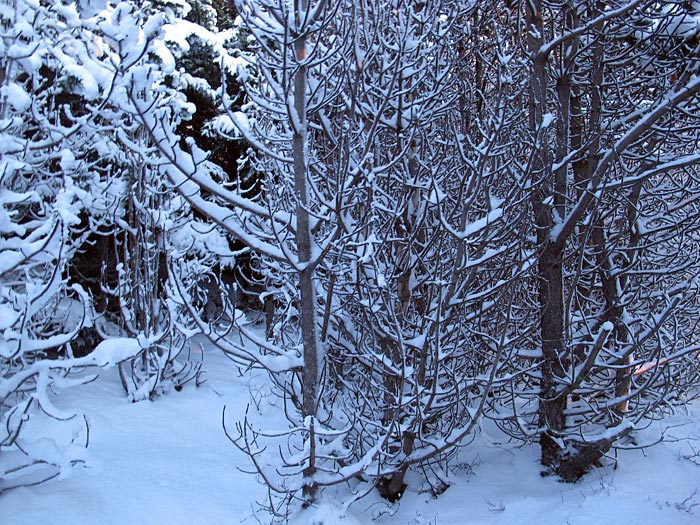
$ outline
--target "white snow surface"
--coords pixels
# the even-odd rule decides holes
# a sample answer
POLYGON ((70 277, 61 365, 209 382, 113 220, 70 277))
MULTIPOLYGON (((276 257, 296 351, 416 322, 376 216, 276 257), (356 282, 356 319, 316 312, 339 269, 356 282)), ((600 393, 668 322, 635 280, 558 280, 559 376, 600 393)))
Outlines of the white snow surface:
MULTIPOLYGON (((222 409, 227 406, 226 418, 229 422, 244 416, 251 388, 261 400, 261 409, 275 426, 283 420, 279 410, 268 403, 262 375, 242 375, 220 352, 205 348, 206 383, 198 388, 188 383, 181 392, 173 392, 152 402, 128 403, 121 392, 116 369, 106 370, 96 382, 64 391, 52 401, 60 408, 85 410, 91 431, 88 467, 77 467, 68 479, 56 479, 37 486, 12 490, 0 497, 0 520, 4 525, 61 524, 164 524, 168 525, 266 523, 272 520, 255 502, 265 500, 266 492, 253 476, 239 470, 250 468, 245 456, 226 439, 221 427, 222 409)), ((696 403, 665 421, 667 442, 646 451, 621 451, 617 468, 611 463, 592 472, 576 484, 563 484, 552 478, 540 478, 537 445, 517 447, 494 429, 483 431, 462 451, 450 474, 451 488, 435 499, 417 475, 408 476, 409 486, 402 500, 392 506, 373 493, 344 510, 340 501, 348 496, 343 487, 327 491, 318 505, 291 515, 290 525, 352 525, 378 523, 393 525, 538 524, 571 524, 632 523, 636 525, 691 524, 700 523, 700 457, 692 452, 700 447, 700 405, 696 403)), ((656 423, 638 435, 640 442, 657 434, 660 427, 656 423)))

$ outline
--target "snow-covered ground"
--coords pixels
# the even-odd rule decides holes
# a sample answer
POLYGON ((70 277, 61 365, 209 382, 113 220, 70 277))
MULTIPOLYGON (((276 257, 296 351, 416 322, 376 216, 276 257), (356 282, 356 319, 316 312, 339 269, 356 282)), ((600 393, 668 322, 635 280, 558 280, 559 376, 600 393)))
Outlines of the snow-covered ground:
MULTIPOLYGON (((72 389, 55 401, 61 407, 75 406, 87 412, 91 426, 89 469, 76 469, 68 479, 53 480, 39 486, 13 490, 0 497, 0 524, 37 524, 163 524, 170 525, 268 523, 270 519, 255 502, 265 498, 265 489, 241 470, 249 467, 244 455, 229 442, 222 431, 222 408, 227 405, 227 421, 243 414, 249 399, 250 376, 242 376, 219 352, 209 351, 205 359, 207 382, 198 389, 191 385, 153 401, 130 404, 123 398, 115 370, 104 372, 97 382, 72 389)), ((413 525, 516 524, 573 524, 629 523, 637 525, 700 524, 700 456, 691 457, 700 446, 700 418, 700 405, 696 404, 665 422, 667 442, 646 451, 621 451, 617 470, 612 465, 596 470, 575 485, 540 477, 536 446, 515 447, 493 431, 491 436, 480 434, 462 453, 451 474, 451 487, 439 497, 434 499, 415 476, 401 502, 391 506, 373 493, 353 505, 345 515, 328 495, 326 502, 290 517, 291 524, 353 525, 371 523, 413 525)), ((652 438, 658 426, 642 432, 640 438, 652 438)))

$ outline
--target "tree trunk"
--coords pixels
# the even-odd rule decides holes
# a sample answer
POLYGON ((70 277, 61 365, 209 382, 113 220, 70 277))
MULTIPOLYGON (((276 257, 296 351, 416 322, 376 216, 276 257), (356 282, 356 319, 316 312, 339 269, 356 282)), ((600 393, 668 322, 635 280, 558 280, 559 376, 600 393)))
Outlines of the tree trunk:
POLYGON ((563 195, 555 183, 546 130, 542 128, 547 109, 547 79, 546 70, 547 56, 540 52, 543 42, 542 0, 527 3, 526 14, 528 33, 528 46, 532 60, 532 69, 529 92, 530 132, 535 150, 531 168, 533 184, 537 184, 537 190, 533 192, 532 203, 537 233, 537 240, 540 251, 538 259, 540 330, 542 349, 539 418, 541 457, 542 464, 550 470, 558 470, 562 450, 557 441, 558 436, 565 428, 566 396, 557 396, 557 386, 564 373, 564 313, 563 264, 561 250, 552 244, 550 237, 554 225, 553 207, 563 195))
MULTIPOLYGON (((304 470, 304 475, 307 479, 303 491, 306 504, 310 504, 314 499, 317 487, 313 479, 315 471, 315 422, 319 368, 318 336, 316 322, 316 294, 314 286, 314 267, 311 263, 312 245, 312 233, 310 228, 308 187, 305 150, 307 138, 306 89, 307 66, 305 62, 307 57, 306 38, 303 33, 294 41, 294 49, 298 66, 294 79, 293 110, 295 114, 292 119, 293 139, 293 164, 295 188, 297 229, 296 230, 296 241, 298 253, 298 271, 300 298, 301 332, 303 343, 304 363, 302 375, 302 415, 309 432, 308 439, 310 443, 308 464, 304 470)), ((308 6, 308 0, 302 0, 297 4, 296 15, 299 24, 303 23, 308 6)))

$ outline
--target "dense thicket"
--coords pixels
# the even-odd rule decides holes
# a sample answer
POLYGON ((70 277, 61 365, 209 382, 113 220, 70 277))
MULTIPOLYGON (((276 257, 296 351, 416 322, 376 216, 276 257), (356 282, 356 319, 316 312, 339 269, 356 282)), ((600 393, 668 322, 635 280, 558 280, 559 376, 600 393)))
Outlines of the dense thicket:
POLYGON ((154 88, 154 81, 170 92, 166 102, 187 115, 193 111, 175 88, 180 82, 173 55, 158 36, 166 23, 178 21, 178 5, 138 6, 128 3, 85 2, 80 5, 18 1, 3 5, 0 21, 2 25, 0 199, 1 230, 0 307, 1 317, 0 384, 0 490, 52 478, 84 460, 82 449, 88 442, 87 420, 80 414, 64 414, 52 405, 52 392, 95 377, 87 369, 117 365, 126 395, 133 401, 151 398, 196 378, 202 362, 189 358, 189 335, 181 320, 183 308, 174 298, 197 287, 198 280, 212 268, 233 262, 227 241, 212 229, 205 218, 197 218, 166 186, 160 159, 145 128, 140 125, 128 100, 131 93, 154 88), (177 285, 170 270, 178 262, 177 285))
POLYGON ((188 338, 200 332, 242 366, 264 368, 289 420, 277 432, 261 433, 254 415, 227 431, 270 488, 272 509, 281 511, 298 496, 310 504, 324 487, 346 483, 355 498, 376 488, 392 502, 403 495, 408 469, 420 468, 436 494, 443 490, 450 459, 489 418, 514 439, 539 442, 544 471, 573 482, 630 439, 638 425, 697 392, 698 381, 699 99, 700 3, 640 0, 551 2, 238 0, 233 8, 219 2, 166 3, 143 6, 107 3, 99 9, 33 6, 17 0, 13 19, 4 18, 3 129, 3 149, 2 197, 3 273, 3 385, 4 450, 22 449, 17 421, 48 380, 34 369, 60 370, 118 361, 127 393, 133 400, 155 395, 195 377, 198 364, 184 358, 188 338), (104 338, 132 340, 133 355, 106 358, 107 343, 80 359, 70 353, 87 326, 104 338), (100 271, 84 269, 86 243, 103 246, 113 246, 100 271), (265 304, 267 331, 256 330, 242 310, 265 304), (65 51, 24 56, 19 50, 39 41, 65 51))

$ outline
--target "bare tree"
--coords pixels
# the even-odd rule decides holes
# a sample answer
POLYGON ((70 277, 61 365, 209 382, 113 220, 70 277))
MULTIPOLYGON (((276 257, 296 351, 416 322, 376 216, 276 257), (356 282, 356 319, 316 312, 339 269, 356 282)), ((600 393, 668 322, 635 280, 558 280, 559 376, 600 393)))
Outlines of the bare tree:
POLYGON ((85 369, 111 365, 130 358, 143 349, 136 339, 120 339, 114 344, 101 345, 88 356, 78 357, 73 352, 84 329, 94 326, 92 298, 80 283, 69 281, 71 261, 93 230, 90 217, 104 197, 92 176, 100 169, 94 155, 104 143, 96 139, 102 131, 111 136, 113 128, 104 125, 101 113, 108 106, 109 78, 100 78, 100 45, 78 14, 67 18, 59 5, 43 5, 19 1, 0 15, 5 52, 0 63, 0 140, 3 144, 0 164, 0 326, 3 332, 0 341, 0 457, 0 491, 18 486, 35 484, 57 476, 72 466, 86 462, 83 449, 89 442, 87 420, 82 413, 66 413, 53 405, 52 396, 57 390, 94 379, 94 374, 85 374, 85 369))
POLYGON ((639 1, 607 3, 570 2, 561 5, 538 1, 525 3, 524 16, 531 67, 528 146, 531 150, 532 206, 539 248, 537 276, 540 296, 541 384, 538 426, 541 430, 542 464, 565 479, 577 479, 648 413, 672 396, 674 370, 698 351, 689 338, 696 310, 697 215, 693 202, 697 189, 697 61, 693 57, 697 29, 684 33, 678 29, 692 16, 682 4, 639 1))
POLYGON ((358 496, 376 485, 391 501, 402 496, 407 470, 414 464, 430 469, 436 492, 442 489, 438 464, 471 435, 482 416, 494 418, 510 434, 540 441, 543 465, 566 480, 576 479, 634 429, 641 419, 688 387, 696 367, 684 367, 698 351, 691 341, 695 311, 697 83, 694 34, 679 31, 688 8, 640 0, 610 3, 533 1, 485 6, 471 2, 350 2, 251 0, 236 4, 255 51, 238 70, 250 101, 217 121, 218 129, 245 137, 253 147, 249 159, 264 176, 254 197, 237 181, 222 182, 203 151, 173 133, 183 108, 161 83, 156 91, 143 83, 127 91, 128 105, 182 199, 252 251, 277 305, 265 338, 247 325, 244 313, 228 305, 226 327, 210 323, 197 313, 191 291, 180 289, 178 301, 191 310, 194 325, 239 364, 267 369, 289 419, 279 430, 263 432, 251 414, 230 438, 245 450, 272 493, 310 505, 320 487, 347 482, 358 496), (270 443, 281 453, 270 468, 266 450, 270 443))
MULTIPOLYGON (((510 333, 515 331, 510 307, 495 307, 527 265, 516 242, 517 225, 524 215, 515 213, 505 220, 503 201, 522 201, 521 190, 499 179, 514 174, 504 163, 506 149, 490 150, 516 113, 489 112, 472 140, 483 148, 473 154, 464 140, 464 113, 458 113, 460 82, 452 72, 457 56, 451 45, 461 41, 457 22, 469 14, 470 5, 441 1, 430 7, 398 3, 389 11, 375 3, 248 2, 238 6, 258 49, 243 79, 251 102, 245 112, 231 113, 229 122, 254 146, 256 166, 265 174, 260 195, 252 199, 241 187, 220 185, 209 169, 205 154, 192 145, 183 150, 172 130, 173 110, 153 91, 130 91, 130 104, 162 156, 170 181, 188 203, 252 249, 277 286, 278 321, 266 341, 246 327, 239 312, 230 311, 238 340, 193 314, 198 328, 237 362, 268 369, 283 398, 292 427, 279 430, 289 452, 273 474, 264 467, 260 442, 265 437, 249 420, 242 423, 237 443, 246 450, 272 491, 292 498, 299 490, 310 503, 318 487, 340 483, 378 484, 389 499, 401 497, 406 469, 447 453, 473 430, 506 356, 510 333)), ((494 83, 506 106, 512 95, 509 80, 494 83)), ((507 69, 505 54, 497 70, 507 69)))
MULTIPOLYGON (((487 53, 479 32, 466 32, 461 25, 483 16, 484 30, 495 20, 469 3, 435 2, 428 5, 397 4, 391 11, 369 3, 357 7, 356 52, 350 65, 352 106, 347 120, 338 119, 336 136, 353 136, 363 148, 348 146, 357 157, 350 165, 363 167, 356 188, 356 204, 349 208, 355 229, 338 254, 337 264, 348 264, 348 271, 337 271, 335 290, 343 307, 330 334, 340 349, 330 355, 336 369, 347 370, 343 383, 359 397, 354 412, 362 415, 358 443, 387 442, 377 472, 379 490, 392 502, 403 494, 405 474, 411 465, 421 465, 430 475, 436 493, 444 489, 446 473, 436 465, 473 431, 485 409, 487 400, 514 351, 515 317, 507 297, 518 287, 527 259, 520 250, 517 231, 524 216, 511 206, 522 200, 522 189, 509 166, 504 133, 520 115, 516 103, 520 89, 507 78, 508 59, 505 53, 491 63, 493 81, 487 86, 500 106, 492 110, 480 108, 483 86, 476 87, 466 62, 484 63, 478 53, 487 53), (372 412, 383 414, 380 420, 369 419, 372 412)), ((495 32, 489 45, 495 57, 506 39, 495 32)))

